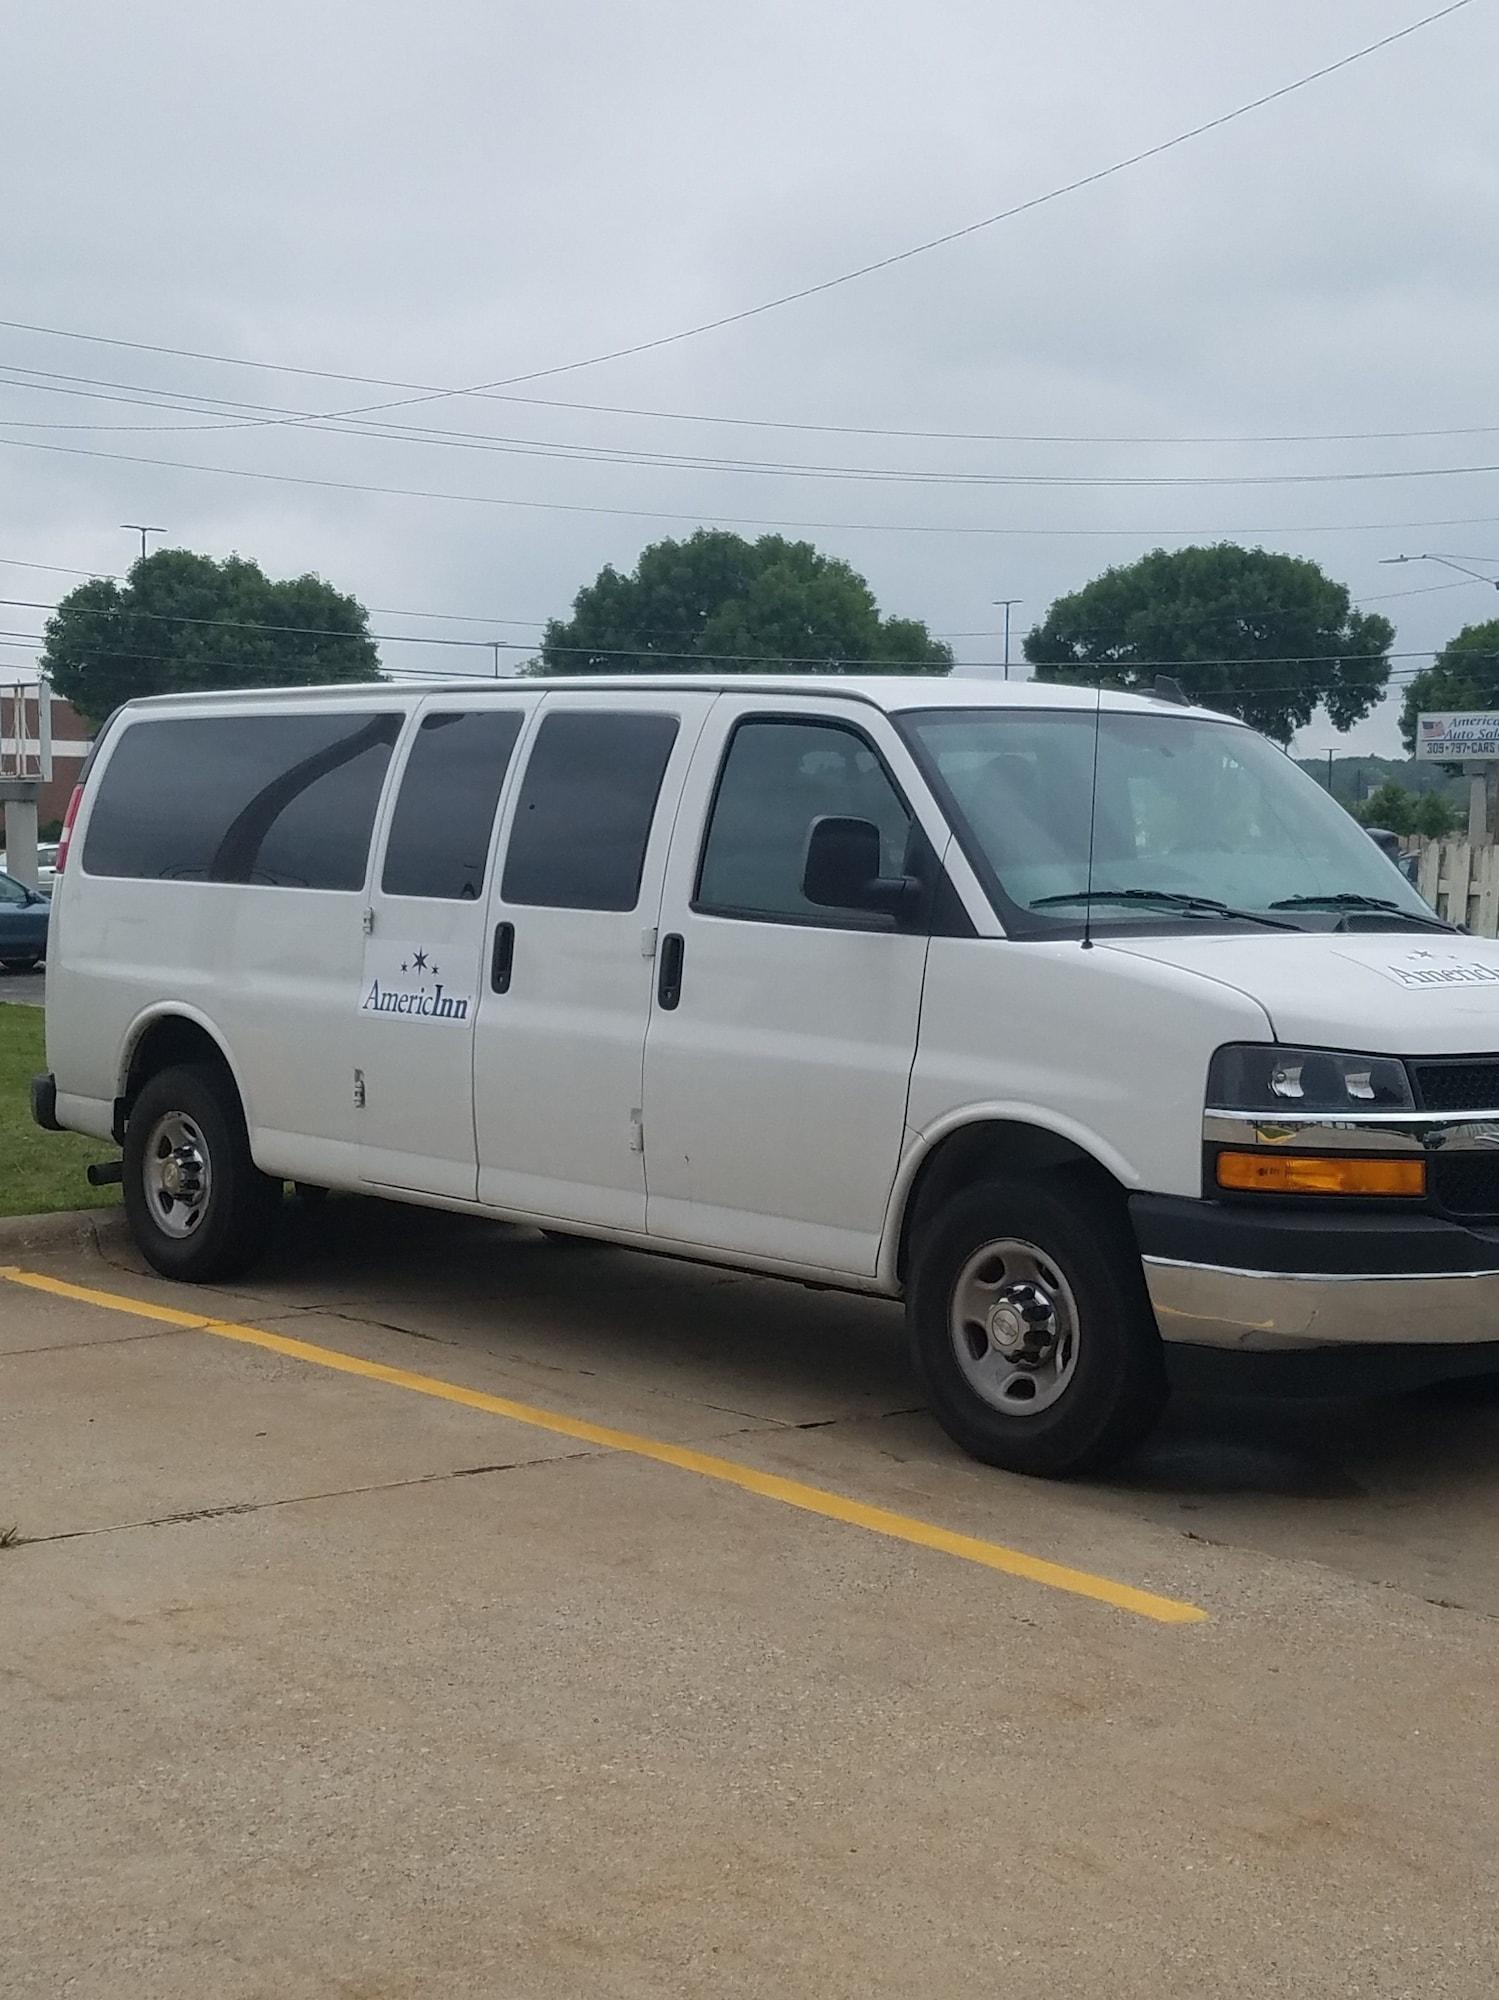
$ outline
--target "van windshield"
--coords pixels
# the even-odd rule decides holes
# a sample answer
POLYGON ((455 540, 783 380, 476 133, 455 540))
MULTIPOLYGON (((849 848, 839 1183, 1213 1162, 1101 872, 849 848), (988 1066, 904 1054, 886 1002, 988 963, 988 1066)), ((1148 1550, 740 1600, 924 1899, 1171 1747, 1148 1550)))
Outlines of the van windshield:
POLYGON ((1094 809, 1095 714, 1090 710, 980 709, 922 711, 899 718, 1009 932, 1034 936, 1090 924, 1158 928, 1193 923, 1275 922, 1297 928, 1439 926, 1434 913, 1358 824, 1273 743, 1246 727, 1183 715, 1104 711, 1097 725, 1097 783, 1094 809))

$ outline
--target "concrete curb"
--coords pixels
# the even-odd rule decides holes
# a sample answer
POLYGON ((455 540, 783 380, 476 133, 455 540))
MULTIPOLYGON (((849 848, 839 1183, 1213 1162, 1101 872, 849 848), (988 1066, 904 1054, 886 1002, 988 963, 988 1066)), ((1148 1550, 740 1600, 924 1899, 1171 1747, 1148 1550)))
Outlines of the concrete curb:
POLYGON ((102 1207, 97 1209, 0 1218, 0 1252, 71 1247, 97 1243, 104 1237, 114 1238, 124 1234, 123 1210, 102 1207))

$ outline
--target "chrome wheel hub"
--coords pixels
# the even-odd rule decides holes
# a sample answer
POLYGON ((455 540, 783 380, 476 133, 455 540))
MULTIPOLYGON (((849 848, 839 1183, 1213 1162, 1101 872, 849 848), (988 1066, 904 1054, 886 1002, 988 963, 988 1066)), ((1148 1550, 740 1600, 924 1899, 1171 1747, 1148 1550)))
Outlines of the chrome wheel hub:
POLYGON ((184 1113, 171 1112, 158 1119, 147 1138, 143 1161, 144 1194, 155 1221, 164 1233, 179 1239, 192 1235, 202 1223, 212 1189, 212 1166, 207 1144, 197 1123, 184 1113))
POLYGON ((1072 1292, 1060 1270, 1036 1247, 1016 1239, 996 1239, 976 1251, 961 1270, 952 1295, 950 1329, 954 1353, 966 1381, 987 1404, 1009 1416, 1024 1417, 1038 1415, 1061 1397, 1075 1370, 1078 1347, 1077 1311, 1072 1292))

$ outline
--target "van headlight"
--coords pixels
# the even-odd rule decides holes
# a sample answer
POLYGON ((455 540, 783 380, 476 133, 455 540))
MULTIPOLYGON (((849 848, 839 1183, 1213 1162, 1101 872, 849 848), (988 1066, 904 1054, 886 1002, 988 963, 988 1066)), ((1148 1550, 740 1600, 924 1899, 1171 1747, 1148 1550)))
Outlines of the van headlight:
POLYGON ((1404 1063, 1391 1057, 1248 1043, 1218 1049, 1210 1066, 1206 1098, 1211 1109, 1259 1113, 1352 1115, 1360 1112, 1413 1110, 1414 1096, 1404 1063))

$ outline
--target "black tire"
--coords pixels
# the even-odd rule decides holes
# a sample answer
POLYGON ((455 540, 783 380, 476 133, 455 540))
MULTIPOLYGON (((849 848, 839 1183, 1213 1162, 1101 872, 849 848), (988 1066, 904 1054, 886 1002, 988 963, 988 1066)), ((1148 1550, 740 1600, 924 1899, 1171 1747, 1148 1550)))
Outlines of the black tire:
POLYGON ((966 1452, 987 1463, 1028 1474, 1061 1477, 1099 1468, 1122 1458, 1140 1444, 1154 1426, 1167 1399, 1163 1354, 1126 1217, 1108 1190, 1079 1175, 1028 1181, 993 1179, 961 1191, 936 1214, 918 1242, 906 1308, 915 1364, 940 1425, 966 1452), (1028 1412, 1022 1400, 1030 1364, 990 1343, 971 1318, 963 1331, 954 1326, 954 1302, 966 1272, 994 1287, 995 1311, 1021 1297, 1010 1269, 1038 1278, 1021 1301, 1038 1314, 1037 1342, 1045 1348, 1046 1332, 1074 1321, 1071 1343, 1052 1341, 1051 1359, 1035 1377, 1056 1400, 1028 1412), (975 1373, 987 1362, 1016 1388, 1007 1410, 981 1393, 959 1359, 959 1339, 965 1340, 975 1373), (998 1252, 990 1266, 978 1254, 1006 1240, 1039 1253, 1039 1262, 998 1252), (1047 1299, 1062 1310, 1043 1316, 1047 1299))
POLYGON ((34 970, 41 961, 39 955, 5 957, 0 963, 8 973, 28 973, 34 970))
POLYGON ((281 1202, 282 1184, 260 1173, 251 1159, 243 1113, 234 1087, 223 1072, 210 1066, 186 1065, 162 1070, 145 1084, 131 1108, 124 1144, 123 1187, 125 1210, 135 1241, 145 1257, 162 1275, 189 1282, 206 1282, 236 1275, 249 1267, 267 1247, 281 1202), (176 1157, 167 1151, 174 1119, 179 1132, 192 1131, 207 1172, 202 1177, 203 1199, 194 1212, 190 1196, 162 1194, 158 1185, 164 1170, 176 1157))

